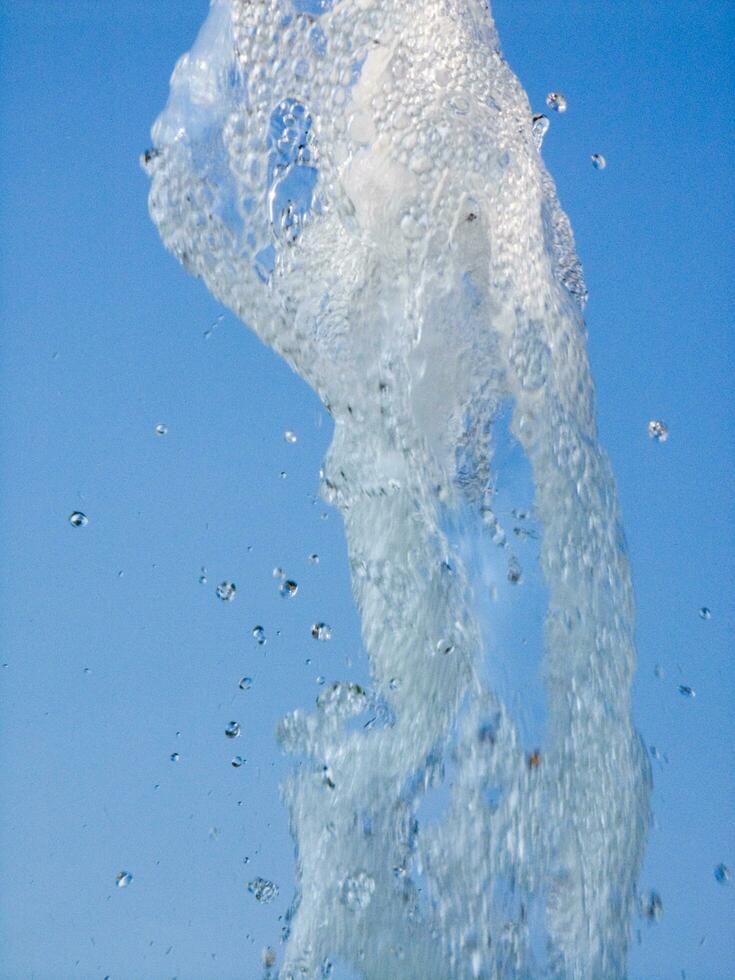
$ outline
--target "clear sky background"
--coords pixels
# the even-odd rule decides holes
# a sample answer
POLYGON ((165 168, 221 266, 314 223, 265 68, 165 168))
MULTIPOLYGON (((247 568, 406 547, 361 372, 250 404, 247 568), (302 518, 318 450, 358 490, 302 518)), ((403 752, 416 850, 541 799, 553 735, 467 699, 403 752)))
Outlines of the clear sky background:
MULTIPOLYGON (((10 0, 0 8, 0 277, 2 416, 1 655, 0 976, 3 980, 257 978, 262 946, 277 943, 293 889, 292 846, 277 786, 291 764, 280 757, 272 731, 286 710, 313 703, 321 677, 365 679, 340 521, 314 496, 331 426, 315 395, 228 313, 164 251, 146 211, 147 180, 137 165, 177 57, 189 47, 207 11, 206 0, 10 0), (278 900, 261 907, 245 889, 256 874, 279 883, 278 900), (280 598, 272 568, 279 565, 300 584, 295 599, 280 598), (313 642, 308 627, 317 619, 334 627, 330 643, 313 642), (225 578, 237 584, 236 600, 222 604, 213 590, 225 578), (66 518, 76 508, 89 515, 89 526, 74 530, 66 518), (223 736, 230 719, 242 723, 240 739, 223 736), (114 876, 125 869, 135 879, 119 890, 114 876), (267 631, 263 648, 250 635, 257 624, 267 631), (254 678, 251 691, 238 690, 243 675, 254 678)), ((539 112, 549 89, 565 92, 570 109, 552 120, 543 151, 573 223, 591 294, 587 315, 601 434, 617 475, 636 586, 639 656, 634 713, 647 745, 656 746, 654 820, 641 887, 659 892, 665 912, 656 925, 640 922, 631 957, 631 980, 726 980, 735 974, 735 884, 718 885, 712 871, 720 861, 735 870, 734 664, 733 379, 733 106, 735 6, 726 0, 494 0, 504 51, 539 112), (649 418, 665 419, 671 438, 658 446, 645 433, 649 418), (593 152, 606 155, 606 171, 591 168, 593 152), (680 683, 697 691, 694 700, 678 694, 680 683)))

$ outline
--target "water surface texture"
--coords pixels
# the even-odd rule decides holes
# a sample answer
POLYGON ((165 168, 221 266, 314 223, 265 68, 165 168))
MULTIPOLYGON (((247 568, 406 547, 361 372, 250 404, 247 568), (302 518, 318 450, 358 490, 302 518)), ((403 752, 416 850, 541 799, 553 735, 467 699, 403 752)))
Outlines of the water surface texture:
POLYGON ((151 177, 150 210, 168 249, 314 388, 335 419, 334 437, 322 471, 322 495, 342 512, 371 683, 369 690, 346 679, 323 689, 314 711, 294 710, 279 726, 280 741, 298 762, 284 792, 297 849, 298 891, 290 912, 279 978, 327 976, 337 960, 371 980, 473 978, 622 978, 648 816, 648 765, 630 719, 630 686, 634 664, 632 591, 612 476, 597 439, 582 310, 587 295, 569 224, 540 155, 544 127, 534 122, 524 90, 503 58, 490 12, 480 0, 265 0, 215 0, 193 49, 179 60, 144 163, 151 177), (519 638, 509 675, 542 673, 545 705, 531 720, 499 681, 509 646, 492 641, 500 633, 519 638), (542 665, 519 642, 531 613, 507 597, 525 589, 545 603, 542 665), (513 482, 500 465, 510 444, 523 453, 533 500, 513 499, 513 482))

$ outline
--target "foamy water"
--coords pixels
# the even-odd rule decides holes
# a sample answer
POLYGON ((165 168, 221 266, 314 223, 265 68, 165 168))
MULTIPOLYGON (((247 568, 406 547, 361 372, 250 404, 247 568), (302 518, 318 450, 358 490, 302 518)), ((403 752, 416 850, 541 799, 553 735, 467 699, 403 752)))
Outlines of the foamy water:
POLYGON ((611 472, 597 439, 582 315, 586 291, 569 224, 540 155, 540 138, 525 93, 501 55, 491 15, 480 0, 265 0, 215 0, 198 39, 173 72, 169 103, 153 128, 153 150, 147 154, 151 213, 168 248, 316 390, 334 417, 335 433, 322 473, 322 495, 341 510, 372 684, 368 691, 346 680, 322 693, 315 712, 296 710, 280 724, 280 742, 300 759, 284 792, 298 849, 298 887, 279 977, 322 977, 335 957, 368 978, 571 978, 599 980, 624 976, 629 926, 648 816, 649 780, 646 759, 630 721, 630 686, 634 661, 632 592, 611 472), (496 683, 507 641, 528 631, 528 609, 506 597, 533 586, 546 606, 543 633, 544 717, 532 746, 524 714, 496 683), (525 456, 533 499, 516 501, 498 459, 507 432, 525 456), (533 572, 517 541, 532 530, 537 556, 533 572), (516 534, 501 511, 515 505, 516 534), (487 585, 503 582, 494 603, 487 585))

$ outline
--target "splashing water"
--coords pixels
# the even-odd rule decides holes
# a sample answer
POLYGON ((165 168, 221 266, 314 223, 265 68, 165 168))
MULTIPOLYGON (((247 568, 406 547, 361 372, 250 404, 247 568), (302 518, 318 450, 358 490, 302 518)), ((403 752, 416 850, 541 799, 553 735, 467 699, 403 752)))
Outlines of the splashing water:
MULTIPOLYGON (((479 0, 215 0, 195 45, 178 63, 144 163, 152 181, 149 208, 167 247, 317 391, 334 418, 334 438, 322 471, 322 496, 342 511, 373 690, 341 682, 320 695, 315 713, 295 710, 278 730, 284 749, 308 758, 284 788, 298 847, 298 883, 281 977, 317 977, 328 957, 350 962, 366 979, 622 978, 648 813, 649 773, 630 714, 634 608, 610 465, 598 447, 581 312, 587 295, 571 232, 539 153, 541 142, 524 91, 503 59, 488 6, 479 0), (529 587, 499 521, 495 452, 505 417, 530 466, 547 607, 544 630, 545 731, 535 750, 508 700, 482 679, 485 654, 503 603, 488 606, 486 581, 470 551, 503 556, 514 599, 529 587), (444 811, 431 821, 418 814, 425 795, 439 786, 446 796, 444 811), (347 724, 368 709, 374 725, 347 724)), ((521 616, 511 627, 521 640, 521 616)))

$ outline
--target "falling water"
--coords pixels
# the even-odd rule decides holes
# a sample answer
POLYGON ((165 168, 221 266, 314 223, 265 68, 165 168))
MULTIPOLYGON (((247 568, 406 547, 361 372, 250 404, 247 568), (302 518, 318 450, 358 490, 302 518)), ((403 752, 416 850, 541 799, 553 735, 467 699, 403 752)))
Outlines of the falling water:
POLYGON ((488 4, 478 0, 215 0, 197 41, 174 69, 168 105, 155 124, 144 164, 151 178, 150 211, 168 248, 316 390, 334 418, 334 437, 322 471, 322 495, 341 510, 372 681, 369 691, 349 681, 324 688, 313 713, 295 709, 279 726, 281 743, 301 760, 284 790, 297 848, 297 888, 279 977, 318 977, 338 958, 369 980, 550 977, 601 980, 624 977, 627 940, 648 815, 649 771, 629 714, 633 663, 633 598, 610 466, 598 446, 582 313, 586 292, 569 225, 539 153, 545 127, 534 124, 525 92, 503 59, 488 4), (519 640, 529 625, 505 594, 532 588, 527 558, 519 558, 522 537, 537 538, 537 591, 545 603, 543 673, 545 714, 532 746, 523 712, 498 682, 504 653, 492 639, 502 631, 519 640), (504 444, 521 447, 534 499, 515 501, 515 540, 502 515, 504 444), (487 575, 500 571, 505 590, 494 604, 488 597, 487 575))

